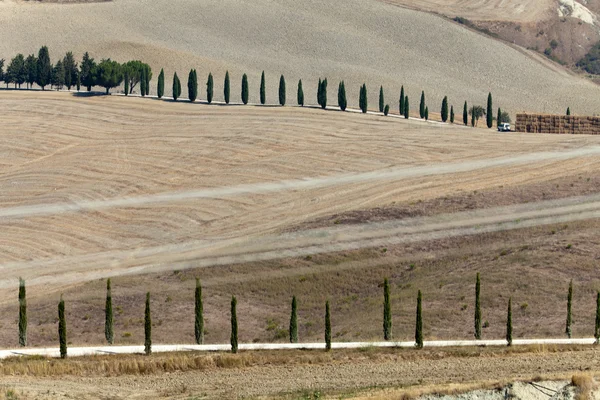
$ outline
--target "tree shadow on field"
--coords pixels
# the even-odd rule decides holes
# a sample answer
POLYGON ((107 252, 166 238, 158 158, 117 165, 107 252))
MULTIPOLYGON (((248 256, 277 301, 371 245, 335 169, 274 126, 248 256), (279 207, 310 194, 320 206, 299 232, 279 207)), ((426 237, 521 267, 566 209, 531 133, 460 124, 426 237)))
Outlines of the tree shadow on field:
POLYGON ((107 94, 104 92, 92 91, 88 92, 86 91, 84 92, 76 92, 72 93, 72 96, 77 97, 88 97, 105 96, 109 96, 112 94, 107 94))

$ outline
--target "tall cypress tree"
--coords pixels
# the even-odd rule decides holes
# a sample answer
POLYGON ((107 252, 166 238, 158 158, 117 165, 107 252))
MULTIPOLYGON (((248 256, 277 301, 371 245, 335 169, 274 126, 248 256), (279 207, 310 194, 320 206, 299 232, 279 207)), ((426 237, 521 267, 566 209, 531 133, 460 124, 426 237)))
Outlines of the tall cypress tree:
POLYGON ((212 103, 213 95, 214 83, 212 73, 209 73, 207 81, 207 101, 210 105, 212 103))
POLYGON ((409 119, 410 109, 409 100, 408 96, 405 96, 404 105, 404 115, 405 119, 409 119))
POLYGON ((367 89, 366 84, 364 84, 361 88, 359 99, 359 105, 361 109, 362 113, 367 113, 368 106, 367 89))
POLYGON ((25 281, 21 278, 19 278, 19 292, 18 296, 19 302, 19 324, 18 322, 19 330, 19 342, 20 346, 27 346, 27 326, 28 322, 27 315, 27 307, 26 294, 25 281))
POLYGON ((47 46, 42 46, 38 52, 37 65, 37 77, 36 82, 44 91, 46 86, 52 82, 52 65, 50 59, 48 48, 47 46))
POLYGON ((501 120, 502 118, 502 114, 500 106, 497 111, 497 127, 499 127, 502 122, 501 120))
POLYGON ((77 92, 79 92, 81 88, 81 76, 78 70, 77 75, 77 81, 76 86, 77 92))
POLYGON ((318 105, 322 107, 322 95, 321 90, 322 92, 322 80, 319 78, 317 93, 317 101, 318 105))
POLYGON ((188 98, 190 102, 194 102, 196 100, 197 96, 197 81, 195 81, 195 70, 191 69, 188 76, 188 98))
POLYGON ((325 325, 325 335, 326 349, 327 351, 331 350, 331 321, 330 310, 329 301, 326 301, 325 325))
POLYGON ((379 112, 383 112, 385 107, 384 94, 383 88, 381 85, 379 95, 379 112))
POLYGON ((402 84, 400 95, 399 104, 399 113, 400 115, 404 115, 405 113, 405 109, 404 105, 405 97, 404 88, 402 84))
POLYGON ((463 111, 463 122, 465 126, 468 125, 468 108, 467 103, 465 100, 463 111))
POLYGON ((237 353, 238 349, 238 328, 236 308, 237 306, 237 301, 235 296, 232 296, 231 305, 231 334, 230 338, 231 348, 232 353, 237 353))
POLYGON ((488 95, 487 103, 486 120, 487 126, 488 128, 492 128, 493 124, 493 109, 492 96, 490 92, 488 95))
POLYGON ((420 290, 418 291, 417 302, 416 318, 415 339, 415 347, 419 349, 423 348, 423 333, 422 310, 422 295, 420 290))
POLYGON ((249 92, 248 83, 248 79, 246 74, 243 74, 242 80, 241 97, 243 104, 247 105, 248 101, 249 92))
POLYGON ((95 83, 96 78, 95 73, 96 64, 93 58, 89 57, 89 53, 86 52, 83 57, 80 67, 80 74, 82 83, 86 88, 88 92, 91 91, 92 86, 94 86, 96 82, 95 83))
POLYGON ((203 306, 202 291, 201 284, 199 278, 196 278, 195 297, 195 337, 196 343, 200 345, 204 343, 204 329, 203 306))
POLYGON ((341 110, 341 111, 345 111, 347 107, 347 103, 345 87, 344 81, 341 81, 339 85, 338 92, 338 104, 341 110))
POLYGON ((391 307, 390 292, 389 283, 387 277, 384 280, 384 296, 383 319, 383 324, 384 340, 392 340, 392 318, 391 307))
POLYGON ((474 324, 474 335, 477 340, 481 340, 481 330, 482 324, 481 319, 480 296, 480 275, 478 272, 476 277, 475 300, 474 324))
POLYGON ((511 346, 512 344, 512 300, 513 299, 509 298, 507 314, 507 318, 506 335, 507 346, 511 346))
POLYGON ((422 91, 420 102, 420 106, 419 110, 420 114, 420 117, 422 120, 425 116, 425 98, 424 91, 422 91))
POLYGON ((146 64, 144 66, 144 71, 145 71, 144 75, 145 79, 145 95, 149 95, 150 91, 150 82, 152 75, 150 67, 146 64))
POLYGON ((298 337, 297 314, 297 301, 295 296, 294 295, 292 299, 291 310, 291 314, 289 328, 289 337, 290 343, 298 343, 298 337))
POLYGON ((164 71, 162 68, 158 78, 157 94, 159 99, 160 99, 163 97, 164 93, 164 71))
POLYGON ((450 111, 450 123, 452 123, 453 124, 455 119, 455 115, 454 111, 453 106, 451 106, 450 111))
POLYGON ((569 108, 568 106, 566 113, 567 116, 570 116, 571 114, 570 106, 569 108))
POLYGON ((297 102, 299 106, 304 106, 304 96, 302 84, 302 80, 300 79, 298 83, 297 98, 297 102))
POLYGON ((147 292, 146 295, 145 310, 144 329, 145 337, 144 350, 146 355, 150 355, 152 351, 152 324, 151 320, 150 297, 150 292, 147 292))
POLYGON ((447 122, 448 118, 448 100, 447 96, 445 96, 442 102, 441 110, 441 114, 442 122, 447 122))
POLYGON ((126 67, 125 69, 124 76, 124 90, 125 96, 128 96, 129 92, 129 71, 126 67))
POLYGON ((179 79, 176 72, 174 73, 173 82, 173 98, 176 102, 180 94, 179 89, 180 86, 179 79))
POLYGON ((60 300, 58 306, 58 317, 59 319, 58 332, 60 348, 60 355, 62 359, 66 358, 67 354, 67 333, 65 311, 65 303, 61 294, 60 300))
POLYGON ((286 100, 286 88, 285 79, 283 75, 281 75, 279 83, 279 103, 281 106, 285 106, 286 100))
POLYGON ((226 71, 226 73, 224 83, 224 100, 226 104, 229 104, 230 100, 230 79, 228 71, 226 71))
POLYGON ((594 338, 595 336, 596 342, 594 343, 599 344, 600 342, 600 291, 598 291, 597 294, 596 314, 595 325, 594 338))
POLYGON ((320 89, 321 87, 320 94, 320 100, 319 104, 321 105, 322 109, 326 109, 327 103, 327 78, 325 78, 320 84, 320 89))
POLYGON ((266 87, 265 76, 265 72, 263 71, 261 76, 260 93, 260 102, 263 106, 266 102, 266 87))
POLYGON ((107 281, 106 291, 105 312, 105 337, 108 343, 112 345, 114 341, 114 332, 113 317, 112 302, 111 285, 111 281, 109 278, 107 281))
POLYGON ((569 286, 568 292, 567 307, 567 315, 565 332, 569 339, 572 335, 572 306, 573 286, 573 282, 571 279, 569 286))

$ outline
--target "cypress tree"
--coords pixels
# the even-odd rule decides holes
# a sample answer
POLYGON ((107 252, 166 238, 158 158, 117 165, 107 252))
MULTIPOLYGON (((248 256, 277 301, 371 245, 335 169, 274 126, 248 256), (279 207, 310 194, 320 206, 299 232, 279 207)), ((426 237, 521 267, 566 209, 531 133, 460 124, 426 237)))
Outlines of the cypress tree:
POLYGON ((195 70, 191 69, 188 76, 188 98, 190 102, 194 102, 196 100, 197 96, 197 82, 195 79, 195 70))
POLYGON ((230 338, 231 348, 232 353, 237 353, 238 349, 238 328, 236 311, 237 301, 235 296, 232 296, 231 305, 231 334, 230 338))
POLYGON ((150 67, 146 64, 144 66, 145 75, 144 73, 145 79, 145 95, 149 95, 150 86, 150 82, 152 75, 150 67))
POLYGON ((362 113, 366 113, 367 112, 368 104, 367 93, 367 89, 366 84, 363 84, 360 91, 359 100, 359 105, 362 112, 362 113))
POLYGON ((19 292, 18 296, 19 302, 19 324, 18 322, 19 330, 19 342, 20 346, 27 346, 27 322, 28 324, 27 315, 27 307, 26 294, 25 281, 21 278, 19 278, 19 292))
POLYGON ((488 95, 487 105, 486 118, 487 126, 488 128, 492 128, 493 124, 493 109, 492 96, 490 92, 488 95))
POLYGON ((331 327, 330 310, 329 301, 326 302, 325 324, 325 335, 326 349, 327 351, 331 350, 331 327))
POLYGON ((409 100, 408 96, 406 96, 404 102, 404 115, 405 119, 409 119, 410 108, 409 104, 409 100))
POLYGON ((317 94, 317 101, 318 105, 322 107, 322 92, 321 94, 322 88, 322 80, 319 78, 317 94))
POLYGON ((248 86, 248 82, 247 75, 245 74, 243 74, 242 81, 241 96, 243 104, 247 105, 246 104, 248 103, 248 99, 249 93, 248 94, 249 89, 248 86))
POLYGON ((224 100, 226 104, 229 104, 230 100, 230 80, 228 71, 226 71, 226 73, 224 83, 224 100))
POLYGON ((450 111, 450 123, 452 123, 453 125, 455 118, 455 114, 453 108, 453 106, 451 106, 450 111))
POLYGON ((384 109, 384 114, 386 117, 389 113, 389 109, 390 109, 389 105, 386 105, 384 109))
POLYGON ((499 127, 501 123, 502 115, 501 109, 499 106, 497 113, 497 127, 499 127))
POLYGON ((176 72, 174 73, 173 82, 173 98, 176 102, 180 94, 179 92, 179 88, 180 84, 179 83, 179 79, 176 72))
POLYGON ((569 286, 568 292, 567 307, 567 315, 565 332, 569 339, 572 335, 572 306, 573 286, 573 282, 571 279, 569 286))
POLYGON ((67 334, 65 312, 65 303, 61 294, 60 300, 58 306, 58 313, 59 321, 58 330, 60 349, 60 355, 62 359, 66 358, 67 354, 67 334))
POLYGON ((79 72, 77 72, 77 82, 76 84, 77 92, 79 92, 81 87, 81 76, 79 72))
POLYGON ((382 85, 380 88, 379 97, 379 112, 383 113, 385 105, 384 97, 384 93, 382 85))
POLYGON ((261 76, 260 93, 260 102, 263 106, 266 102, 266 87, 265 76, 265 72, 263 71, 261 76))
POLYGON ((482 324, 481 319, 480 296, 480 275, 478 272, 476 278, 475 298, 475 302, 474 325, 474 335, 477 340, 481 340, 481 330, 482 324))
POLYGON ((152 340, 151 336, 152 334, 151 329, 152 331, 151 321, 150 298, 150 292, 146 292, 145 314, 144 329, 145 337, 144 350, 146 355, 150 355, 152 351, 152 340))
POLYGON ((423 330, 422 319, 422 295, 420 290, 418 291, 417 304, 416 317, 415 340, 415 347, 419 349, 423 348, 423 333, 422 328, 423 330))
POLYGON ((89 57, 89 53, 87 51, 83 57, 82 62, 80 66, 80 70, 81 82, 86 88, 88 92, 91 91, 92 86, 94 86, 96 78, 94 72, 96 65, 93 58, 89 57))
POLYGON ((125 69, 124 76, 124 92, 127 97, 129 93, 129 73, 128 69, 125 69))
POLYGON ((594 338, 595 336, 596 342, 594 343, 599 344, 600 342, 600 291, 598 291, 597 294, 596 314, 595 325, 594 338))
POLYGON ((405 99, 404 88, 402 85, 401 89, 399 103, 399 113, 400 115, 404 115, 405 113, 405 109, 404 105, 405 99))
POLYGON ((212 73, 209 73, 207 83, 207 101, 210 105, 212 103, 213 95, 213 87, 214 85, 212 73))
POLYGON ((320 84, 320 89, 321 87, 320 94, 320 101, 319 103, 323 109, 326 109, 327 103, 327 79, 325 78, 320 84))
POLYGON ((111 281, 112 280, 108 279, 106 289, 105 315, 105 337, 108 343, 112 345, 114 341, 114 332, 113 317, 112 302, 111 285, 111 281))
POLYGON ((388 341, 392 339, 392 318, 391 307, 390 292, 389 283, 387 277, 384 280, 384 296, 383 319, 383 324, 384 340, 388 341))
POLYGON ((302 84, 302 80, 299 80, 298 85, 297 98, 297 102, 299 106, 304 106, 304 96, 302 84))
POLYGON ((568 107, 566 113, 567 116, 570 116, 571 114, 570 107, 568 107))
POLYGON ((44 91, 46 85, 50 84, 52 80, 52 67, 50 59, 49 52, 47 46, 42 46, 38 52, 37 65, 37 73, 36 82, 44 91))
POLYGON ((511 298, 509 298, 507 315, 507 319, 506 336, 507 346, 511 346, 512 344, 512 302, 511 298))
POLYGON ((286 88, 285 79, 283 75, 281 75, 279 85, 279 103, 281 106, 285 106, 286 100, 286 88))
POLYGON ((347 107, 347 101, 346 96, 345 85, 343 81, 339 83, 338 94, 338 104, 341 110, 341 111, 345 111, 347 107))
POLYGON ((159 99, 160 99, 163 97, 164 93, 164 71, 162 68, 158 78, 157 94, 159 99))
POLYGON ((424 91, 422 91, 422 96, 421 94, 419 113, 420 111, 420 117, 422 120, 425 116, 425 98, 424 91))
POLYGON ((195 297, 195 337, 196 343, 200 345, 204 343, 204 329, 203 308, 202 291, 201 284, 199 278, 196 278, 195 297))
POLYGON ((471 116, 471 126, 474 127, 475 127, 475 113, 473 112, 471 116))
POLYGON ((428 106, 426 106, 425 111, 425 119, 427 122, 429 114, 428 110, 428 106))
POLYGON ((293 296, 292 301, 292 305, 289 329, 289 335, 290 343, 298 343, 298 339, 297 316, 297 301, 295 296, 293 296))
POLYGON ((463 111, 463 122, 465 126, 468 125, 468 108, 467 103, 465 100, 463 111))
POLYGON ((445 96, 442 102, 441 113, 442 122, 447 122, 448 118, 448 100, 447 96, 445 96))

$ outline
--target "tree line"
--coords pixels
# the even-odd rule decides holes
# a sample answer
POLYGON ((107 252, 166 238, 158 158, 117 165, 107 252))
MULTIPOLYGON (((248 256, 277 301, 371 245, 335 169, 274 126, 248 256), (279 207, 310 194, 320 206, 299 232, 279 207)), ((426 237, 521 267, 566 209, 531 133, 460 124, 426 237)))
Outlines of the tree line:
MULTIPOLYGON (((196 344, 204 344, 204 311, 201 281, 196 277, 194 296, 194 335, 196 344)), ((27 306, 25 280, 19 278, 18 300, 19 304, 18 335, 20 346, 27 346, 27 306)), ((393 330, 391 293, 389 281, 386 277, 383 282, 383 340, 388 341, 393 340, 393 330)), ((105 318, 105 339, 108 344, 114 344, 114 324, 111 280, 107 279, 106 283, 105 318)), ((480 274, 476 273, 474 304, 474 337, 478 340, 482 340, 481 283, 480 274)), ((65 302, 61 294, 58 306, 58 333, 61 358, 65 358, 67 354, 67 324, 65 312, 65 302)), ((144 332, 144 345, 146 354, 150 356, 152 349, 151 294, 147 291, 145 299, 144 332)), ((422 299, 422 292, 418 290, 416 302, 415 333, 415 347, 419 349, 424 347, 422 299)), ((230 339, 231 351, 237 354, 238 346, 237 298, 232 296, 230 306, 231 332, 230 339)), ((293 295, 291 302, 290 322, 288 331, 290 343, 298 343, 298 299, 293 295)), ((325 328, 324 337, 326 350, 331 350, 332 329, 330 303, 328 299, 325 304, 325 328)), ((567 299, 567 314, 565 328, 565 333, 569 339, 572 334, 572 320, 573 280, 569 284, 567 299)), ((507 307, 506 328, 506 345, 511 347, 513 340, 512 307, 512 298, 509 298, 507 307)), ((596 295, 596 313, 594 335, 597 345, 600 340, 600 290, 596 295)))

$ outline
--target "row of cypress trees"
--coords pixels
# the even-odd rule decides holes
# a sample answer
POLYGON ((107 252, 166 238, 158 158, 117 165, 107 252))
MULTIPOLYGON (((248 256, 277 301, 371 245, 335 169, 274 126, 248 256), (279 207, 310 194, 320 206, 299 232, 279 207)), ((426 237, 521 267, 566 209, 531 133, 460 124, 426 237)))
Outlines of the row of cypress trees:
MULTIPOLYGON (((195 293, 194 326, 196 344, 204 344, 204 316, 201 281, 196 277, 195 293)), ((19 291, 18 295, 19 305, 19 344, 27 347, 27 307, 25 281, 19 277, 19 291)), ((389 341, 393 339, 392 326, 392 312, 389 280, 385 277, 383 285, 384 298, 383 311, 383 334, 384 340, 389 341)), ((105 319, 105 338, 108 344, 114 344, 114 327, 111 280, 108 278, 106 286, 105 319)), ((58 307, 58 332, 61 358, 65 358, 67 354, 67 334, 64 299, 61 295, 58 307)), ((482 337, 482 317, 480 297, 481 293, 481 276, 477 272, 475 290, 474 331, 474 336, 479 341, 482 337)), ((147 355, 152 353, 152 329, 150 292, 146 292, 144 330, 145 335, 144 348, 147 355)), ((422 292, 418 289, 415 328, 415 347, 423 348, 422 292)), ((238 346, 237 298, 232 295, 231 304, 231 330, 230 343, 232 352, 237 354, 238 346)), ((297 300, 294 295, 292 298, 289 328, 289 343, 298 343, 298 323, 297 300)), ((569 285, 567 301, 567 315, 565 333, 570 339, 572 332, 572 307, 573 285, 572 279, 569 285)), ((331 313, 328 299, 325 306, 325 344, 326 350, 331 350, 331 313)), ((507 346, 512 345, 513 330, 512 319, 512 298, 508 299, 506 334, 507 346)), ((597 344, 600 340, 600 290, 596 298, 596 314, 594 335, 597 344)))

